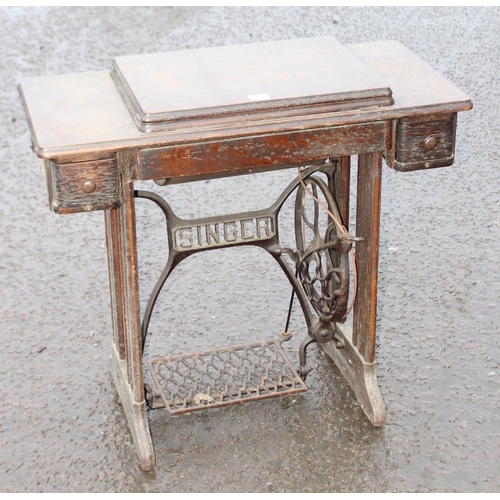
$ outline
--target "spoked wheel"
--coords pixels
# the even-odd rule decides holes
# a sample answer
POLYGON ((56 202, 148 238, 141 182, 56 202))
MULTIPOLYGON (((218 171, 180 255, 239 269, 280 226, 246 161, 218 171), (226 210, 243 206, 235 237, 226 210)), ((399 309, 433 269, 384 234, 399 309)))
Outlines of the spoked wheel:
MULTIPOLYGON (((311 304, 320 320, 320 328, 325 329, 326 325, 343 319, 347 311, 349 291, 349 252, 353 243, 341 238, 343 229, 341 217, 335 200, 326 183, 319 176, 311 176, 303 181, 310 192, 314 195, 315 199, 300 185, 297 193, 295 209, 295 228, 298 259, 298 277, 311 304), (328 209, 331 215, 320 205, 316 199, 320 200, 328 209), (331 214, 336 220, 332 219, 331 214)), ((325 330, 314 335, 320 341, 326 341, 332 339, 325 330)))

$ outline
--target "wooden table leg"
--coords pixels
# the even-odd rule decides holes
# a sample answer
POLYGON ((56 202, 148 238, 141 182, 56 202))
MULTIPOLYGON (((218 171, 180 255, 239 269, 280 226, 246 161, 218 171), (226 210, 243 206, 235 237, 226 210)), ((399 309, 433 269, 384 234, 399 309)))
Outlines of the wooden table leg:
POLYGON ((105 219, 113 331, 113 346, 111 362, 111 373, 127 418, 142 470, 153 470, 155 463, 155 456, 147 417, 142 368, 142 352, 140 326, 140 315, 134 203, 133 182, 124 178, 123 202, 120 208, 105 211, 105 219))
POLYGON ((381 426, 385 422, 386 412, 375 373, 375 346, 376 322, 377 287, 380 211, 381 174, 381 153, 359 155, 358 162, 357 203, 356 218, 356 236, 363 237, 364 241, 356 244, 356 262, 358 277, 357 297, 354 309, 353 328, 347 323, 337 323, 337 332, 345 344, 345 349, 337 349, 333 343, 322 344, 323 349, 330 355, 350 385, 367 417, 374 426, 381 426))
POLYGON ((330 186, 338 205, 339 211, 342 217, 342 222, 347 231, 349 228, 349 215, 350 193, 350 175, 351 171, 350 169, 351 157, 342 157, 337 159, 337 166, 334 172, 333 181, 333 186, 330 186))

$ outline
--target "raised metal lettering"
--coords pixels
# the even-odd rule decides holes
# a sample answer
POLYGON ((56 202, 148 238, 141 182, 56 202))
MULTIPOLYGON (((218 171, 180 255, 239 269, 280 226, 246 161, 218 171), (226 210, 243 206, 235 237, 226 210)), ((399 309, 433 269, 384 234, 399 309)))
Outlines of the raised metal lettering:
POLYGON ((206 241, 207 245, 211 246, 210 238, 212 238, 214 243, 218 243, 220 242, 219 229, 219 224, 217 223, 215 224, 214 225, 214 230, 209 224, 205 226, 206 236, 206 241))
POLYGON ((260 217, 256 219, 257 238, 258 237, 262 237, 264 232, 264 236, 268 236, 272 233, 272 229, 269 227, 269 223, 273 224, 272 223, 271 219, 268 217, 260 217))
POLYGON ((193 243, 192 228, 184 228, 180 230, 176 233, 176 234, 180 240, 180 242, 176 241, 177 245, 180 245, 180 247, 188 249, 193 247, 193 243))
POLYGON ((224 238, 226 242, 232 242, 236 241, 237 237, 236 222, 233 221, 224 223, 224 238))
POLYGON ((253 219, 245 219, 240 221, 241 227, 241 238, 244 240, 253 239, 254 237, 254 233, 250 232, 250 227, 249 229, 248 224, 253 223, 254 227, 255 225, 255 220, 253 219))
POLYGON ((275 219, 273 215, 266 215, 257 217, 226 221, 222 220, 185 227, 173 227, 174 237, 174 249, 179 252, 192 250, 200 248, 213 248, 225 246, 237 245, 252 240, 266 240, 276 236, 275 223, 275 219))

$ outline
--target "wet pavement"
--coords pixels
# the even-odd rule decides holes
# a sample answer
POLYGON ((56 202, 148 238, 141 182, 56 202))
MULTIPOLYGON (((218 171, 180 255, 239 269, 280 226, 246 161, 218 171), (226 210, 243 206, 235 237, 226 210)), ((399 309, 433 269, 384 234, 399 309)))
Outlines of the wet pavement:
MULTIPOLYGON (((0 163, 3 187, 0 193, 0 403, 0 491, 37 492, 415 492, 492 492, 500 490, 500 346, 498 320, 500 309, 500 229, 498 147, 500 136, 498 68, 500 64, 500 9, 494 8, 14 8, 1 8, 0 91, 1 106, 0 163), (383 168, 377 372, 388 415, 383 429, 370 426, 346 383, 328 357, 313 346, 310 355, 313 371, 308 378, 309 391, 302 395, 174 417, 158 409, 148 414, 158 458, 155 472, 139 471, 127 424, 109 372, 111 330, 103 214, 98 212, 60 217, 48 211, 44 181, 30 147, 29 135, 16 86, 21 77, 107 69, 115 56, 129 54, 333 34, 342 44, 396 38, 470 95, 475 109, 459 115, 455 166, 426 172, 400 173, 383 168)), ((290 289, 273 260, 258 250, 241 248, 195 256, 181 263, 160 299, 153 319, 146 357, 272 338, 284 327, 290 289)), ((274 201, 294 173, 284 171, 155 189, 168 199, 179 216, 192 217, 265 207, 274 201)), ((141 272, 142 307, 166 257, 164 223, 147 201, 138 201, 141 272)), ((293 360, 305 327, 296 305, 292 319, 289 355, 293 360)))

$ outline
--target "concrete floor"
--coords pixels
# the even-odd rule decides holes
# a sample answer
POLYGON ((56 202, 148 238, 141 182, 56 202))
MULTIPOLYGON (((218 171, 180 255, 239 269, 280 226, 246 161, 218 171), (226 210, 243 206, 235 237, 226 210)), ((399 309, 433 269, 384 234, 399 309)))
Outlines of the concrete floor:
MULTIPOLYGON (((492 8, 165 8, 0 8, 0 62, 0 164, 3 188, 0 192, 0 491, 33 492, 494 492, 500 489, 500 346, 498 321, 500 302, 499 115, 500 9, 492 8), (343 44, 397 38, 473 98, 474 110, 459 115, 455 165, 427 172, 399 173, 384 167, 378 315, 377 372, 388 415, 386 426, 375 430, 365 418, 350 389, 325 355, 312 347, 309 391, 303 395, 171 418, 160 410, 149 412, 158 465, 153 473, 140 472, 124 416, 109 373, 110 331, 107 266, 102 212, 57 217, 48 210, 44 181, 30 147, 29 133, 16 87, 21 77, 107 69, 119 55, 313 36, 333 35, 343 44)), ((244 339, 272 338, 283 327, 290 292, 286 282, 272 262, 255 249, 226 251, 224 257, 216 251, 184 262, 161 298, 153 322, 148 355, 185 352, 244 339)), ((241 210, 270 205, 293 174, 285 171, 265 175, 168 187, 161 190, 181 216, 191 217, 233 211, 235 197, 241 210)), ((139 208, 142 305, 165 259, 161 220, 145 201, 139 208)), ((295 346, 305 329, 297 309, 292 324, 295 346)))

